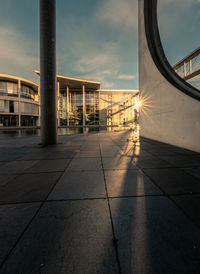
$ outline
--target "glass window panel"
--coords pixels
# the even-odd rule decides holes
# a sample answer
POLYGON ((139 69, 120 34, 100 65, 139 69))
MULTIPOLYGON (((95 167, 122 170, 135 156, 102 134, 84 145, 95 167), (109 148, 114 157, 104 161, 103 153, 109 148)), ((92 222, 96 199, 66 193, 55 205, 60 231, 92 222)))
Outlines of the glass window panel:
POLYGON ((83 125, 83 98, 82 91, 78 90, 76 91, 71 91, 70 94, 70 115, 69 117, 70 125, 83 125))
POLYGON ((4 100, 0 100, 0 111, 3 112, 4 110, 4 100))

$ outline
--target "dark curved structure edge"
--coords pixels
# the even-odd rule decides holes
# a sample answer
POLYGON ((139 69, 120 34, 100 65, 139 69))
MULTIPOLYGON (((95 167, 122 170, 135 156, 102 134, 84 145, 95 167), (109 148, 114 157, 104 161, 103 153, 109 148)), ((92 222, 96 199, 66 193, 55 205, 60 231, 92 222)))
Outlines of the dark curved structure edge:
POLYGON ((148 47, 154 62, 160 72, 171 84, 184 93, 191 97, 192 97, 197 100, 200 101, 200 91, 194 87, 192 86, 180 77, 173 69, 169 63, 165 55, 162 45, 161 41, 158 27, 157 12, 157 0, 144 0, 144 18, 145 30, 148 47))

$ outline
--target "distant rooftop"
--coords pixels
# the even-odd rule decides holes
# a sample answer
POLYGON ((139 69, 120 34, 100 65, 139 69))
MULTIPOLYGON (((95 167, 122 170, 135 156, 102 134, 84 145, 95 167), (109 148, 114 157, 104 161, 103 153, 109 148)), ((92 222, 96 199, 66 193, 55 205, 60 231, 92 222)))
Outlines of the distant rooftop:
MULTIPOLYGON (((100 82, 87 80, 83 79, 74 78, 66 76, 60 75, 56 75, 58 82, 59 80, 60 85, 60 89, 64 89, 68 87, 67 86, 71 88, 80 88, 84 85, 87 88, 96 89, 100 89, 100 82)), ((40 71, 39 70, 35 70, 35 73, 39 75, 40 75, 40 71)))
POLYGON ((38 84, 27 79, 20 77, 12 75, 6 74, 1 74, 0 72, 0 79, 3 80, 7 81, 18 82, 20 79, 21 83, 21 84, 25 84, 35 89, 36 88, 40 87, 39 86, 38 84))

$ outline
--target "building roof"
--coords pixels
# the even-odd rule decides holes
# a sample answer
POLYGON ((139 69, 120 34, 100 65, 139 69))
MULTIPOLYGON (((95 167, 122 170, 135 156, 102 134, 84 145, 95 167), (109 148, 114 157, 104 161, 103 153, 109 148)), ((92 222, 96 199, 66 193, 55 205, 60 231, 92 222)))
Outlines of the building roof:
POLYGON ((119 95, 132 94, 134 96, 139 94, 139 91, 138 90, 134 90, 120 89, 121 90, 115 89, 110 90, 112 89, 102 89, 100 90, 101 94, 115 94, 119 95))
POLYGON ((17 83, 19 79, 21 82, 21 84, 25 84, 33 88, 34 89, 38 88, 40 86, 36 83, 31 81, 24 78, 12 75, 6 74, 0 74, 0 79, 2 80, 15 82, 17 83))
MULTIPOLYGON (((100 88, 100 82, 87 80, 77 78, 67 77, 69 76, 56 75, 58 82, 59 80, 60 85, 60 89, 66 89, 68 85, 68 87, 74 89, 81 89, 84 84, 85 88, 98 89, 100 88)), ((35 70, 35 73, 39 75, 40 75, 40 71, 39 70, 35 70)))

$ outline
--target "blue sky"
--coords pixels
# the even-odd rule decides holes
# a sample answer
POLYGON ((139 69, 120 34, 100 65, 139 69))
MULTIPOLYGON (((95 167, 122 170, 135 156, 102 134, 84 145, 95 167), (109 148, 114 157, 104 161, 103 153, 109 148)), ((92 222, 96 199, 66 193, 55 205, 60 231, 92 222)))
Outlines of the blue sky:
MULTIPOLYGON (((57 73, 69 76, 92 80, 102 81, 102 88, 121 89, 138 89, 138 50, 137 46, 138 42, 137 35, 137 0, 57 0, 57 73)), ((0 72, 21 76, 35 81, 39 80, 32 70, 39 68, 39 0, 7 0, 1 2, 0 17, 0 34, 1 38, 0 49, 0 72)), ((196 0, 158 0, 158 11, 160 30, 161 36, 166 54, 172 64, 179 60, 200 45, 199 26, 200 28, 200 1, 196 0)))
POLYGON ((158 0, 158 14, 159 30, 165 53, 168 58, 169 62, 173 65, 198 47, 200 47, 200 0, 158 0))

